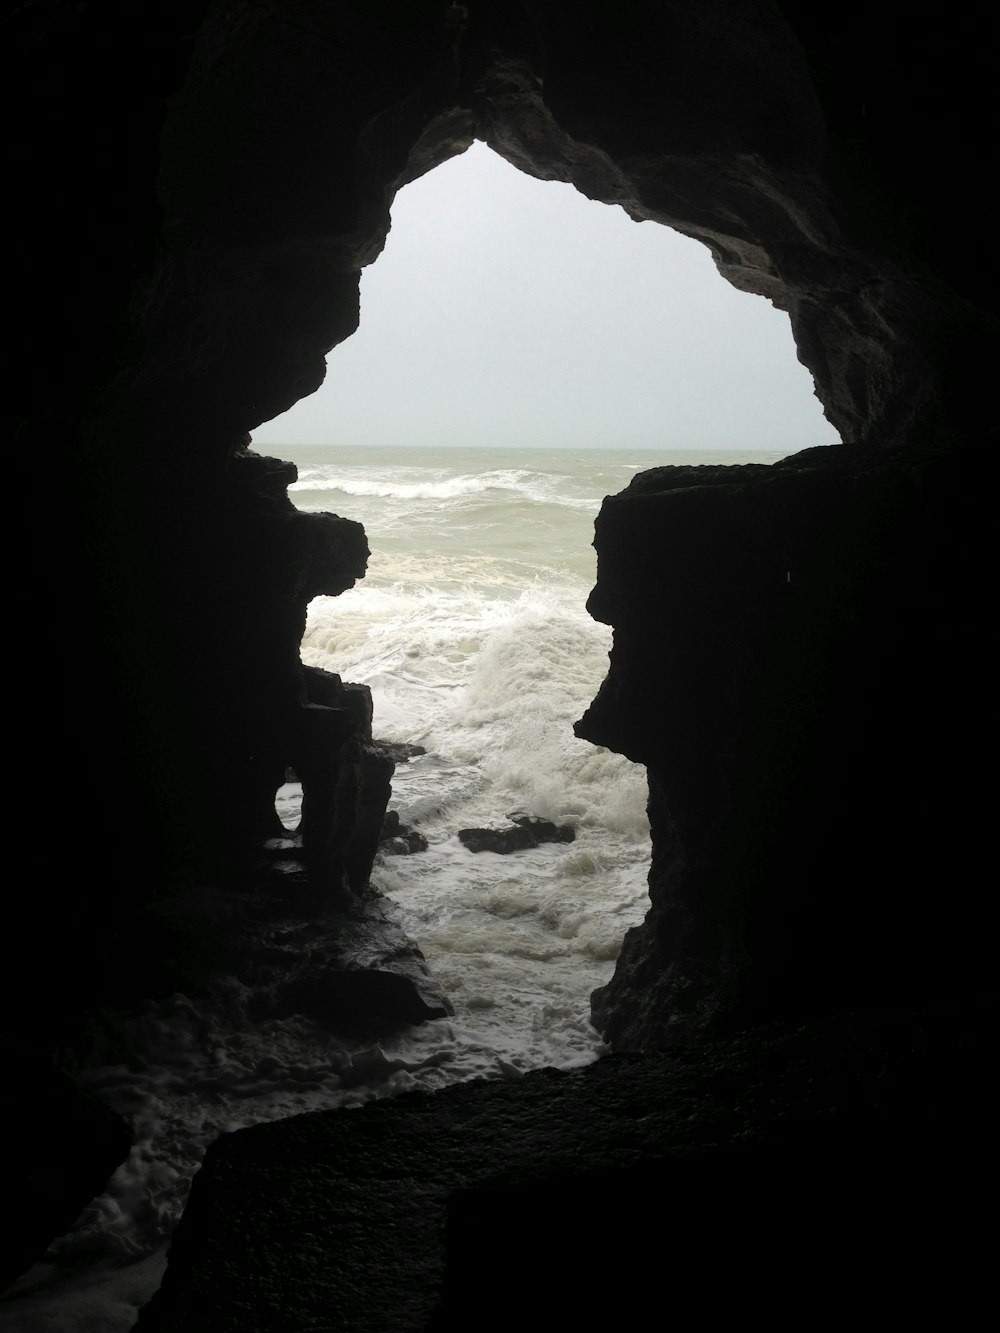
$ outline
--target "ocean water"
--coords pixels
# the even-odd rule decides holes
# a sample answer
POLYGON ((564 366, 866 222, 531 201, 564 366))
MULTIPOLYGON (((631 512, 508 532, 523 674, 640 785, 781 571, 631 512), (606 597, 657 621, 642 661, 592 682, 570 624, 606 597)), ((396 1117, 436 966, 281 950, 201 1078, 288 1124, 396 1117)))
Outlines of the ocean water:
MULTIPOLYGON (((589 618, 585 603, 597 572, 592 527, 603 497, 620 491, 638 471, 666 462, 705 464, 721 456, 596 450, 394 448, 357 450, 289 445, 272 451, 297 463, 300 477, 289 493, 303 510, 327 510, 364 522, 373 554, 365 580, 338 598, 316 598, 310 609, 301 659, 368 685, 373 692, 375 737, 425 746, 427 754, 397 766, 390 807, 425 833, 427 852, 386 859, 374 879, 401 907, 405 924, 455 1005, 455 1019, 435 1025, 454 1049, 437 1073, 486 1075, 591 1061, 602 1048, 589 1022, 589 994, 609 979, 624 933, 644 915, 649 854, 645 771, 623 758, 574 737, 572 729, 606 676, 612 631, 589 618), (460 828, 505 826, 511 813, 535 814, 573 827, 576 841, 505 855, 469 852, 457 838, 460 828)), ((278 809, 294 825, 297 788, 281 791, 278 809)), ((725 454, 725 461, 777 461, 774 454, 725 454)))
MULTIPOLYGON (((375 880, 400 906, 405 924, 456 1007, 451 1029, 462 1035, 461 1071, 487 1074, 592 1060, 600 1045, 588 1021, 588 993, 606 980, 625 930, 644 913, 648 842, 644 771, 573 736, 572 728, 606 675, 611 631, 590 619, 584 605, 594 579, 593 520, 603 495, 619 490, 649 460, 597 451, 384 449, 359 452, 290 447, 280 451, 299 465, 299 480, 289 493, 301 509, 329 510, 364 521, 373 553, 365 581, 344 595, 312 602, 301 658, 372 688, 377 738, 425 746, 427 753, 397 767, 390 806, 427 836, 428 851, 384 861, 375 880), (460 828, 506 826, 512 812, 541 816, 573 828, 576 841, 508 855, 469 852, 457 838, 460 828)), ((294 787, 282 792, 283 814, 294 823, 294 787)))
MULTIPOLYGON (((302 510, 331 511, 364 523, 373 553, 366 578, 344 595, 312 602, 301 658, 372 688, 376 738, 424 746, 425 754, 397 766, 390 806, 428 837, 428 851, 384 859, 373 879, 394 901, 456 1013, 371 1044, 346 1044, 302 1017, 252 1026, 245 1021, 248 997, 235 979, 221 979, 214 1005, 197 1007, 180 994, 131 1021, 132 1057, 89 1072, 88 1085, 134 1123, 138 1141, 129 1159, 67 1237, 0 1304, 0 1329, 27 1333, 127 1329, 158 1280, 163 1250, 205 1148, 223 1131, 308 1110, 353 1106, 418 1087, 433 1088, 474 1076, 516 1078, 532 1067, 588 1063, 604 1049, 589 1022, 589 993, 609 979, 623 934, 645 914, 649 847, 644 770, 574 737, 572 729, 606 675, 611 632, 591 620, 584 606, 594 579, 593 522, 604 496, 621 490, 636 472, 667 463, 774 462, 783 453, 644 453, 640 451, 386 448, 361 450, 291 445, 261 450, 296 462, 300 477, 289 493, 302 510), (576 841, 503 855, 467 852, 456 836, 462 827, 506 825, 512 812, 542 816, 573 827, 576 841)), ((278 792, 277 809, 290 828, 298 821, 299 788, 290 783, 278 792)))

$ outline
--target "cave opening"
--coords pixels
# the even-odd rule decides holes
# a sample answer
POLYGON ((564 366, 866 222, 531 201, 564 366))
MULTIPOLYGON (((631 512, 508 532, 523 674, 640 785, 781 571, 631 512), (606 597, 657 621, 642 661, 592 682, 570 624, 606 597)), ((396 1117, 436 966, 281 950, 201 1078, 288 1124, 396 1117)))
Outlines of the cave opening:
MULTIPOLYGON (((406 929, 423 949, 490 1072, 495 1058, 520 1067, 588 1058, 596 1043, 588 1017, 589 994, 607 981, 625 931, 643 918, 649 853, 644 769, 572 733, 606 673, 612 634, 585 610, 594 579, 593 522, 604 496, 621 491, 636 473, 662 464, 765 463, 836 438, 798 361, 786 315, 723 281, 706 247, 656 224, 640 226, 618 209, 592 203, 570 185, 533 179, 478 142, 399 191, 384 254, 363 275, 361 327, 331 355, 324 387, 254 433, 254 447, 295 461, 300 473, 289 494, 304 512, 332 511, 364 523, 372 553, 366 580, 344 596, 313 601, 302 646, 302 662, 372 688, 375 735, 396 757, 389 837, 373 878, 403 907, 406 929), (507 854, 473 853, 459 835, 469 828, 501 832, 522 818, 549 820, 572 845, 554 841, 507 854)), ((302 790, 293 777, 277 791, 276 808, 286 831, 296 830, 302 790)))
MULTIPOLYGON (((980 734, 987 432, 994 429, 995 302, 983 281, 985 246, 954 247, 956 207, 967 230, 990 215, 980 127, 990 83, 962 25, 873 22, 869 11, 733 3, 197 4, 159 7, 155 23, 130 30, 113 5, 18 7, 21 124, 12 323, 17 458, 47 463, 70 512, 35 524, 63 547, 60 642, 73 645, 84 688, 66 689, 65 653, 20 654, 32 663, 31 695, 58 707, 55 745, 35 746, 45 771, 42 887, 12 893, 5 1035, 30 1044, 11 1053, 14 1179, 11 1213, 38 1256, 134 1144, 75 1238, 55 1246, 55 1268, 152 1255, 167 1237, 205 1146, 222 1136, 145 1329, 423 1326, 441 1277, 440 1237, 463 1231, 472 1303, 433 1327, 470 1327, 505 1273, 501 1303, 537 1314, 537 1285, 515 1281, 522 1254, 541 1252, 564 1229, 519 1190, 508 1213, 485 1183, 536 1180, 540 1164, 585 1172, 569 1200, 579 1241, 553 1266, 570 1271, 597 1246, 606 1272, 658 1275, 672 1222, 647 1232, 651 1197, 702 1247, 697 1279, 746 1257, 747 1218, 771 1308, 774 1236, 746 1200, 774 1198, 806 1245, 830 1259, 806 1272, 819 1299, 842 1278, 841 1218, 860 1211, 875 1219, 845 1299, 925 1302, 927 1270, 941 1274, 942 1309, 977 1242, 954 1227, 956 1261, 938 1244, 941 1217, 976 1219, 959 1188, 924 1189, 927 1179, 975 1181, 982 1066, 981 855, 967 738, 980 734), (498 1043, 472 1048, 470 1013, 495 1016, 484 986, 445 1042, 442 1020, 407 1035, 408 1045, 342 1040, 327 1025, 350 1008, 373 1012, 369 953, 349 977, 335 951, 349 916, 330 912, 305 876, 269 896, 241 878, 249 839, 274 818, 273 771, 302 737, 300 638, 308 592, 352 581, 335 522, 290 512, 282 469, 260 465, 242 446, 266 422, 318 383, 325 351, 350 335, 356 313, 357 276, 384 242, 388 197, 480 133, 526 171, 711 240, 727 277, 790 311, 800 350, 848 447, 770 470, 767 484, 653 484, 605 507, 595 603, 617 633, 602 709, 591 706, 586 731, 648 766, 653 847, 647 924, 631 935, 593 1013, 604 1039, 626 1059, 555 1076, 442 1087, 481 1070, 522 1069, 498 1043), (37 1057, 55 1051, 120 1119, 110 1142, 83 1146, 86 1118, 44 1082, 37 1057), (595 1196, 593 1169, 635 1154, 634 1194, 595 1196), (419 1087, 441 1095, 400 1100, 358 1115, 298 1116, 419 1087), (499 1150, 447 1177, 427 1149, 499 1150), (712 1201, 705 1226, 692 1228, 676 1168, 694 1168, 689 1198, 712 1201), (487 1208, 445 1216, 444 1190, 473 1187, 487 1208), (716 1059, 719 1037, 749 1023, 735 1066, 716 1059), (701 1244, 736 1181, 729 1237, 701 1244), (901 1231, 908 1268, 887 1264, 880 1232, 901 1231), (656 1079, 658 1051, 697 1082, 656 1079), (44 353, 57 330, 75 354, 59 367, 44 353), (371 1161, 370 1193, 336 1172, 371 1161), (613 1122, 594 1116, 602 1090, 622 1106, 613 1122), (140 1004, 117 1034, 105 1006, 140 1004), (405 1317, 372 1312, 387 1290, 405 1317), (749 1147, 760 1169, 733 1174, 749 1147)), ((525 910, 523 875, 511 867, 500 890, 468 883, 469 900, 438 910, 413 899, 446 948, 520 1003, 516 977, 488 955, 499 927, 517 941, 526 965, 580 958, 582 889, 609 867, 564 876, 568 895, 525 910)), ((382 663, 422 701, 428 726, 439 696, 460 703, 465 752, 400 762, 400 786, 423 767, 443 780, 512 759, 487 693, 472 717, 466 686, 420 676, 447 659, 448 617, 407 613, 410 656, 382 663)), ((563 612, 546 603, 541 579, 493 604, 508 615, 485 673, 511 687, 526 746, 511 766, 538 788, 548 736, 519 672, 563 612)), ((523 305, 510 357, 483 352, 482 330, 496 322, 478 265, 466 284, 477 307, 459 350, 490 370, 574 344, 523 305)), ((629 314, 655 290, 627 297, 620 273, 599 256, 576 290, 615 287, 615 313, 599 323, 611 347, 572 397, 608 426, 606 367, 623 353, 629 314)), ((414 301, 415 344, 362 393, 363 421, 430 381, 418 367, 439 284, 414 301)), ((472 542, 488 535, 488 495, 468 504, 451 588, 473 582, 472 542)), ((61 1306, 46 1326, 120 1323, 143 1283, 78 1314, 61 1306)), ((499 377, 476 421, 501 424, 526 399, 524 371, 499 377)), ((391 557, 400 581, 426 577, 430 546, 414 520, 391 557)), ((372 576, 336 603, 334 668, 347 670, 351 599, 380 591, 372 576)), ((569 1007, 557 986, 537 1006, 541 1027, 559 1029, 569 1007)), ((565 454, 583 448, 565 400, 552 403, 565 454)), ((467 376, 458 352, 436 358, 456 404, 467 376)), ((371 280, 389 271, 403 228, 366 279, 364 339, 371 329, 371 280)), ((484 658, 480 621, 461 624, 465 660, 484 658)), ((661 424, 672 413, 650 407, 662 366, 632 386, 661 424)), ((576 1284, 582 1321, 593 1320, 593 1283, 576 1284)), ((331 384, 362 343, 348 340, 332 360, 331 384)), ((606 1282, 611 1323, 635 1319, 606 1282)), ((544 853, 564 869, 586 837, 544 853)), ((394 858, 386 873, 420 868, 423 854, 394 858)), ((762 414, 743 398, 735 435, 762 414)))

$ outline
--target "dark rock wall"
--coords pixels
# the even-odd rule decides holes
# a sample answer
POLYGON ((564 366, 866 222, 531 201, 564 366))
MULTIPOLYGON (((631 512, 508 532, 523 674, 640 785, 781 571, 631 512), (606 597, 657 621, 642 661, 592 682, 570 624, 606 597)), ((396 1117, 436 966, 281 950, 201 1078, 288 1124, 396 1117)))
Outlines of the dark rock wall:
POLYGON ((487 68, 473 85, 490 144, 533 175, 571 180, 589 197, 619 203, 633 216, 661 221, 710 244, 723 275, 741 288, 764 294, 790 313, 801 357, 814 374, 819 395, 844 440, 864 439, 878 422, 878 443, 930 433, 937 442, 994 410, 983 394, 988 356, 981 342, 990 329, 981 316, 982 276, 972 280, 951 227, 926 197, 929 154, 936 186, 960 196, 969 188, 988 213, 981 142, 966 128, 987 112, 972 50, 963 33, 926 32, 861 11, 816 18, 806 6, 781 6, 714 0, 693 4, 582 2, 524 6, 531 18, 515 22, 512 5, 472 6, 472 38, 478 15, 490 29, 480 38, 487 68), (926 86, 928 65, 950 64, 970 73, 956 102, 944 107, 926 86))
MULTIPOLYGON (((296 652, 308 597, 342 590, 364 571, 364 535, 341 519, 301 519, 284 496, 289 473, 245 454, 245 433, 319 385, 325 353, 356 328, 358 271, 380 252, 394 190, 481 136, 517 165, 706 240, 726 278, 785 307, 830 418, 846 438, 879 449, 953 450, 955 463, 865 464, 787 470, 766 485, 637 491, 606 512, 597 611, 619 629, 611 677, 586 730, 631 754, 631 730, 654 694, 656 753, 643 751, 654 788, 654 898, 681 856, 697 867, 662 920, 685 920, 685 948, 710 989, 724 956, 726 978, 771 965, 733 924, 750 892, 756 941, 790 902, 790 852, 806 844, 804 790, 817 783, 825 803, 846 779, 841 758, 828 779, 824 746, 877 729, 878 706, 842 702, 888 686, 940 629, 921 624, 917 571, 934 573, 936 625, 962 621, 928 552, 948 545, 954 577, 967 548, 951 546, 977 465, 959 463, 963 441, 981 439, 995 413, 988 367, 997 339, 983 276, 984 161, 975 138, 986 111, 985 45, 955 23, 924 31, 905 13, 733 0, 469 0, 384 0, 363 4, 258 0, 133 6, 34 0, 12 19, 20 77, 14 84, 22 178, 12 219, 10 325, 18 334, 9 380, 16 445, 62 500, 48 577, 25 577, 34 663, 24 691, 53 719, 36 751, 46 863, 45 894, 15 894, 14 947, 38 947, 33 998, 57 1013, 110 985, 129 950, 128 911, 178 877, 238 865, 238 848, 266 822, 267 787, 307 704, 296 652), (764 803, 772 853, 746 890, 740 840, 764 803), (779 577, 788 550, 825 610, 792 612, 779 577), (711 615, 697 614, 675 574, 697 548, 711 615), (618 513, 641 512, 632 553, 618 536, 618 513), (748 534, 783 554, 746 563, 748 534), (97 861, 99 887, 80 893, 81 865, 97 861), (963 72, 946 100, 937 94, 941 69, 963 72), (768 726, 783 681, 793 692, 768 726), (774 866, 780 895, 766 907, 774 866)), ((939 648, 915 676, 923 725, 939 736, 964 679, 939 648)), ((913 770, 914 740, 898 707, 878 756, 888 791, 913 770)), ((650 948, 630 948, 617 987, 655 990, 676 961, 650 948)), ((876 838, 875 783, 862 758, 865 837, 876 838)), ((781 958, 781 986, 805 974, 781 958)), ((973 602, 976 566, 961 563, 973 602)), ((892 913, 879 904, 880 940, 892 913)))
POLYGON ((972 458, 911 453, 895 456, 847 447, 806 452, 771 468, 658 469, 638 476, 624 493, 606 501, 598 523, 599 574, 589 609, 616 627, 610 674, 577 731, 648 766, 653 851, 650 912, 643 926, 629 932, 613 982, 595 995, 595 1021, 619 1047, 663 1046, 709 1028, 791 1013, 803 1016, 838 1007, 914 1003, 929 990, 952 997, 982 986, 988 969, 974 932, 944 926, 945 900, 978 914, 976 840, 961 833, 986 819, 985 794, 965 760, 989 688, 976 606, 976 570, 985 568, 984 515, 953 501, 972 458))
POLYGON ((498 1328, 647 1328, 669 1323, 688 1328, 761 1320, 783 1329, 854 1321, 859 1306, 918 1324, 973 1323, 987 1291, 989 1265, 976 1203, 988 1104, 976 1033, 937 1015, 842 1021, 789 1030, 778 1026, 667 1055, 615 1056, 578 1071, 537 1070, 518 1080, 474 1080, 438 1091, 382 1100, 354 1111, 302 1116, 225 1135, 210 1148, 175 1236, 163 1285, 139 1316, 136 1333, 241 1333, 250 1328, 289 1333, 313 1327, 391 1333, 498 1328))

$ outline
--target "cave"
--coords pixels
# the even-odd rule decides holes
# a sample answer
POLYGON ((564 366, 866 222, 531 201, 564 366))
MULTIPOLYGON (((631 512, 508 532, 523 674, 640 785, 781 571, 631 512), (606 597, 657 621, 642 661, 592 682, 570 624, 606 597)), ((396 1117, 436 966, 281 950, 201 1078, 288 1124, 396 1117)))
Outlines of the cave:
MULTIPOLYGON (((379 0, 378 4, 197 0, 144 7, 35 0, 13 14, 19 135, 10 268, 13 441, 48 489, 42 513, 57 552, 24 568, 36 647, 24 693, 47 703, 46 744, 32 747, 38 885, 15 884, 4 942, 4 1047, 22 1237, 5 1248, 8 1278, 43 1253, 127 1153, 130 1128, 76 1088, 89 1060, 115 1056, 106 1016, 179 991, 197 996, 246 949, 246 919, 260 909, 259 848, 280 833, 273 791, 290 763, 316 798, 294 897, 300 937, 358 909, 373 854, 392 762, 374 746, 365 685, 302 669, 297 652, 308 601, 363 577, 368 546, 361 526, 331 515, 297 515, 286 496, 293 470, 246 448, 248 434, 318 386, 326 354, 357 327, 359 271, 381 251, 394 192, 479 138, 518 168, 708 243, 723 277, 788 311, 800 356, 843 443, 759 470, 655 468, 606 501, 595 527, 599 575, 588 606, 616 635, 607 679, 577 726, 579 735, 647 766, 652 847, 647 920, 628 934, 612 982, 593 998, 594 1021, 614 1053, 583 1070, 467 1085, 224 1135, 210 1151, 140 1329, 460 1328, 474 1325, 485 1286, 498 1327, 531 1302, 539 1325, 582 1317, 637 1325, 645 1298, 631 1287, 537 1292, 534 1258, 548 1236, 567 1267, 596 1245, 612 1274, 637 1265, 644 1290, 692 1321, 720 1272, 732 1277, 715 1308, 817 1322, 866 1300, 897 1314, 974 1310, 982 1263, 973 1199, 985 1167, 982 1074, 988 989, 983 787, 974 756, 987 712, 985 456, 997 422, 990 374, 999 342, 989 247, 987 46, 953 18, 928 27, 899 5, 822 11, 787 0, 379 0), (666 1254, 687 1274, 671 1294, 666 1254)), ((364 992, 373 1012, 389 1000, 379 984, 364 992)))

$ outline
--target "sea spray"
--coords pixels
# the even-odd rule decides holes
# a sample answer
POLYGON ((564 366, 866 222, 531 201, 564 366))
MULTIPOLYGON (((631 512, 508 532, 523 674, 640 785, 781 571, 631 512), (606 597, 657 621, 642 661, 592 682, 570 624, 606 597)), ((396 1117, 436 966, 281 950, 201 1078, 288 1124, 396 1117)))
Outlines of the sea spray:
MULTIPOLYGON (((491 451, 373 451, 366 455, 304 450, 301 484, 292 491, 298 504, 364 518, 374 554, 366 582, 342 598, 314 601, 302 647, 303 660, 366 682, 373 690, 376 735, 425 747, 428 753, 396 768, 391 805, 429 839, 427 852, 388 861, 376 871, 376 882, 400 904, 406 925, 456 1006, 456 1027, 484 1053, 493 1049, 512 1070, 590 1060, 602 1047, 589 1022, 589 992, 606 980, 626 929, 643 914, 648 850, 644 772, 626 760, 576 739, 571 729, 606 675, 611 631, 589 618, 584 605, 593 580, 592 524, 603 494, 624 485, 638 466, 603 452, 523 451, 516 467, 502 467, 491 451), (538 815, 575 828, 576 842, 500 855, 469 852, 456 837, 463 826, 501 826, 515 813, 538 815)), ((295 819, 286 792, 283 817, 295 819)))

